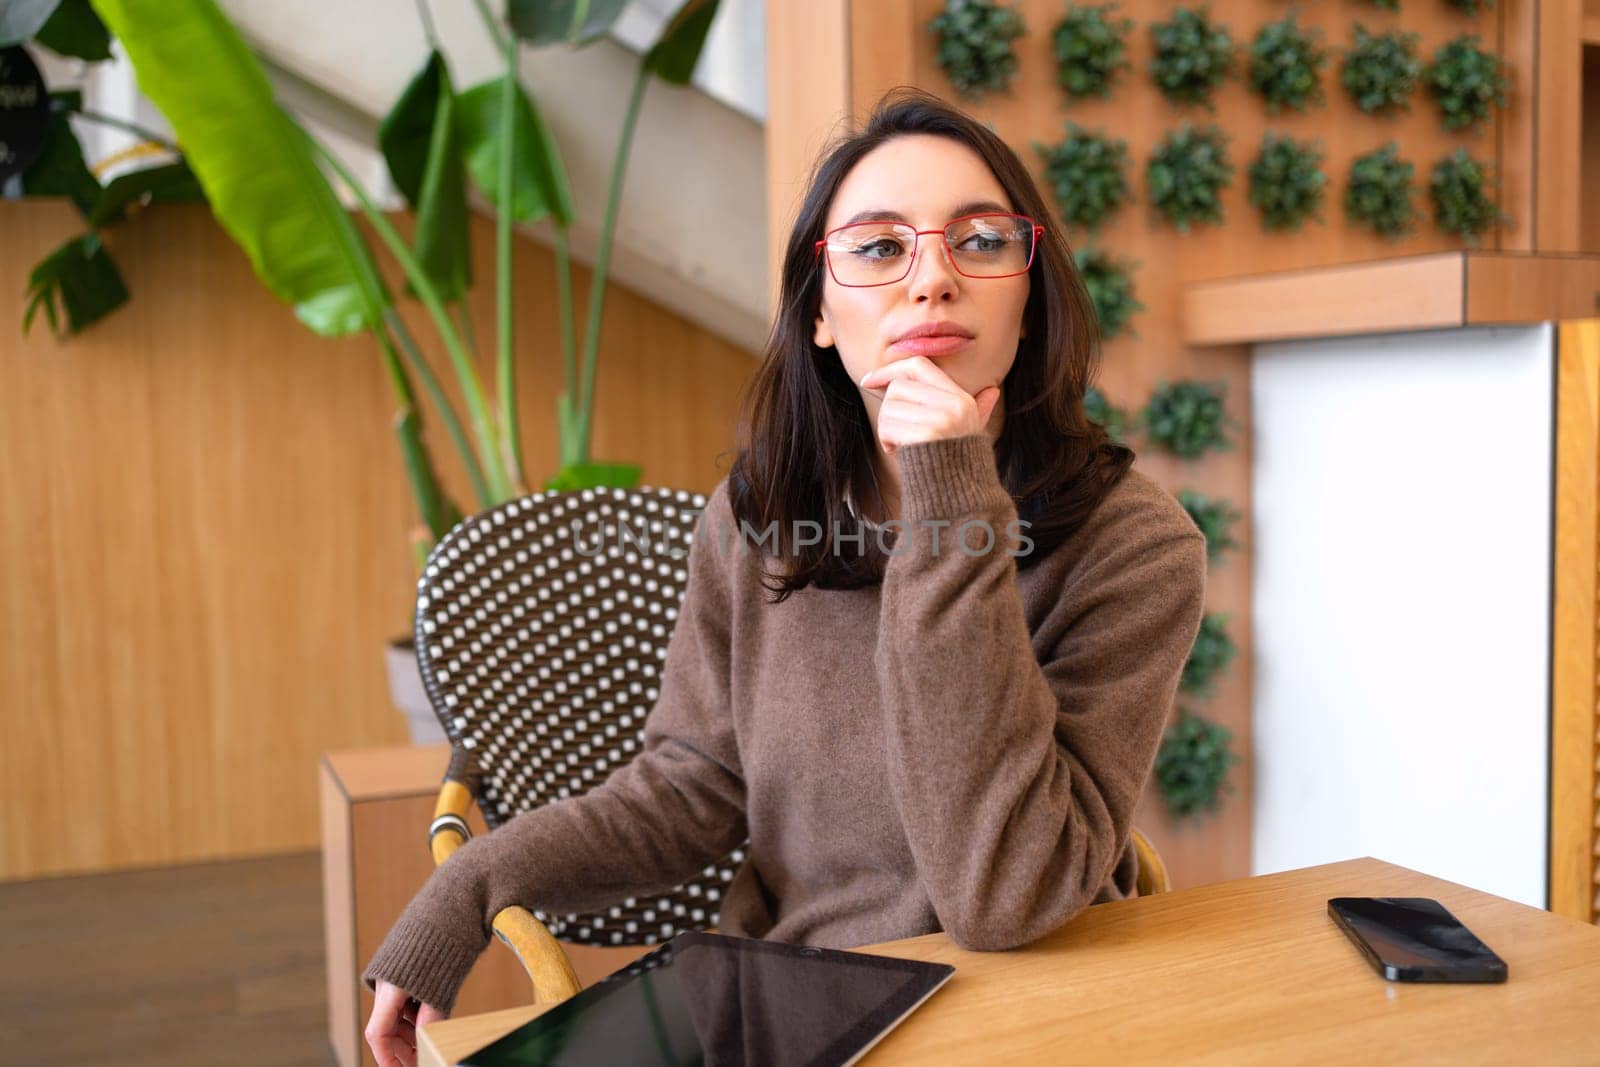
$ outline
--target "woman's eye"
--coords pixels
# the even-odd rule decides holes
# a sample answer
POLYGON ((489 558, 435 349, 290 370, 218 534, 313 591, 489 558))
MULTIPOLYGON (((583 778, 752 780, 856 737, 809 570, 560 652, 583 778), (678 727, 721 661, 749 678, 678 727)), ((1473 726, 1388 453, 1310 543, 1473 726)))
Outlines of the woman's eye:
POLYGON ((901 248, 899 242, 889 239, 878 239, 861 244, 854 250, 854 254, 867 258, 878 259, 889 258, 900 254, 901 248))
POLYGON ((974 234, 962 243, 962 247, 981 252, 992 252, 1003 248, 1006 243, 1004 236, 984 234, 974 234), (973 241, 981 242, 976 245, 972 245, 973 241))

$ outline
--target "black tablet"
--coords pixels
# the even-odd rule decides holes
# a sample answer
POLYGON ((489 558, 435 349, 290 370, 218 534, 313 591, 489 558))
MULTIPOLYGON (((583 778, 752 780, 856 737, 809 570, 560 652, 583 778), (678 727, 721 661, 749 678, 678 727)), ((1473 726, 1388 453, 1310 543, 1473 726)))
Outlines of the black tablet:
POLYGON ((537 1065, 641 1064, 666 1065, 836 1065, 853 1063, 951 977, 954 966, 699 932, 686 931, 628 966, 460 1061, 463 1067, 533 1067, 537 1065))

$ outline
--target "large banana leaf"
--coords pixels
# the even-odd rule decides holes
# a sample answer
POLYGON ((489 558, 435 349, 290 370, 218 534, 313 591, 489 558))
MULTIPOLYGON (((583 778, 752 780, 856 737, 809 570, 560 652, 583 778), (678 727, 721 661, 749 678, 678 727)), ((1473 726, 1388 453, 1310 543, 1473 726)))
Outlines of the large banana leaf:
POLYGON ((379 328, 388 298, 371 267, 369 253, 313 158, 305 134, 279 106, 255 56, 212 0, 94 0, 95 9, 126 50, 143 91, 166 116, 221 225, 245 251, 260 278, 275 294, 294 305, 298 316, 315 331, 328 335, 349 334, 365 327, 379 328))
POLYGON ((681 86, 689 83, 700 56, 711 25, 718 11, 719 0, 687 0, 664 29, 661 36, 644 58, 645 66, 664 81, 681 86))
MULTIPOLYGON (((510 202, 513 218, 520 222, 537 222, 550 214, 563 226, 571 225, 575 215, 569 183, 559 147, 529 96, 520 84, 516 88, 513 143, 514 165, 510 202)), ((480 84, 460 94, 457 105, 465 164, 474 182, 497 208, 500 202, 500 163, 502 143, 499 132, 504 77, 480 84)))
POLYGON ((518 37, 530 44, 537 46, 568 42, 581 47, 606 34, 629 0, 506 0, 507 20, 518 37))
POLYGON ((463 297, 470 286, 470 234, 465 179, 453 86, 444 57, 435 49, 378 129, 378 137, 391 177, 418 215, 415 240, 417 259, 443 301, 453 302, 463 297))

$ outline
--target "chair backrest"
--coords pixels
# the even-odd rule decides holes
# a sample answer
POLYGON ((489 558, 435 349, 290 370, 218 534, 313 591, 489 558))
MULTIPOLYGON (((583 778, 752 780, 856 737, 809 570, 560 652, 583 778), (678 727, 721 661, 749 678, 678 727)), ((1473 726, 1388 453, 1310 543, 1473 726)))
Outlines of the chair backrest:
MULTIPOLYGON (((476 769, 478 802, 491 831, 521 811, 587 792, 640 750, 644 719, 658 697, 659 675, 684 591, 690 536, 707 497, 684 490, 641 488, 533 494, 464 520, 434 548, 419 582, 415 622, 417 656, 425 689, 451 743, 476 769)), ((746 851, 742 846, 689 882, 645 900, 630 898, 600 914, 535 915, 563 940, 591 944, 655 944, 682 930, 715 926, 721 895, 746 851)))

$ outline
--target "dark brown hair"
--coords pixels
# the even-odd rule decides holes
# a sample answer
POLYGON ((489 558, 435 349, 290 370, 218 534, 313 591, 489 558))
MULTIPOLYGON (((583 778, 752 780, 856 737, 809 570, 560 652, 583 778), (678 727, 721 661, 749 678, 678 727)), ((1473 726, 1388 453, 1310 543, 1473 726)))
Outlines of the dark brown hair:
POLYGON ((1066 240, 1023 163, 992 130, 938 97, 917 88, 892 89, 876 105, 864 129, 828 146, 816 163, 784 252, 779 303, 761 364, 743 397, 736 454, 728 480, 733 519, 761 532, 777 524, 779 572, 766 571, 766 584, 777 602, 813 583, 819 588, 853 588, 880 581, 886 559, 871 532, 836 549, 832 532, 863 530, 844 500, 847 489, 855 501, 875 499, 873 459, 877 447, 865 404, 837 354, 813 344, 813 320, 820 306, 824 269, 813 254, 838 188, 857 163, 872 150, 899 136, 930 133, 966 144, 984 159, 1016 210, 1047 226, 1032 265, 1021 345, 1003 384, 1003 427, 995 447, 998 471, 1034 544, 1030 552, 1015 557, 1019 569, 1036 562, 1074 532, 1132 464, 1135 454, 1086 418, 1082 400, 1098 366, 1100 340, 1093 307, 1066 240), (801 519, 820 524, 822 543, 796 547, 792 533, 801 519))

